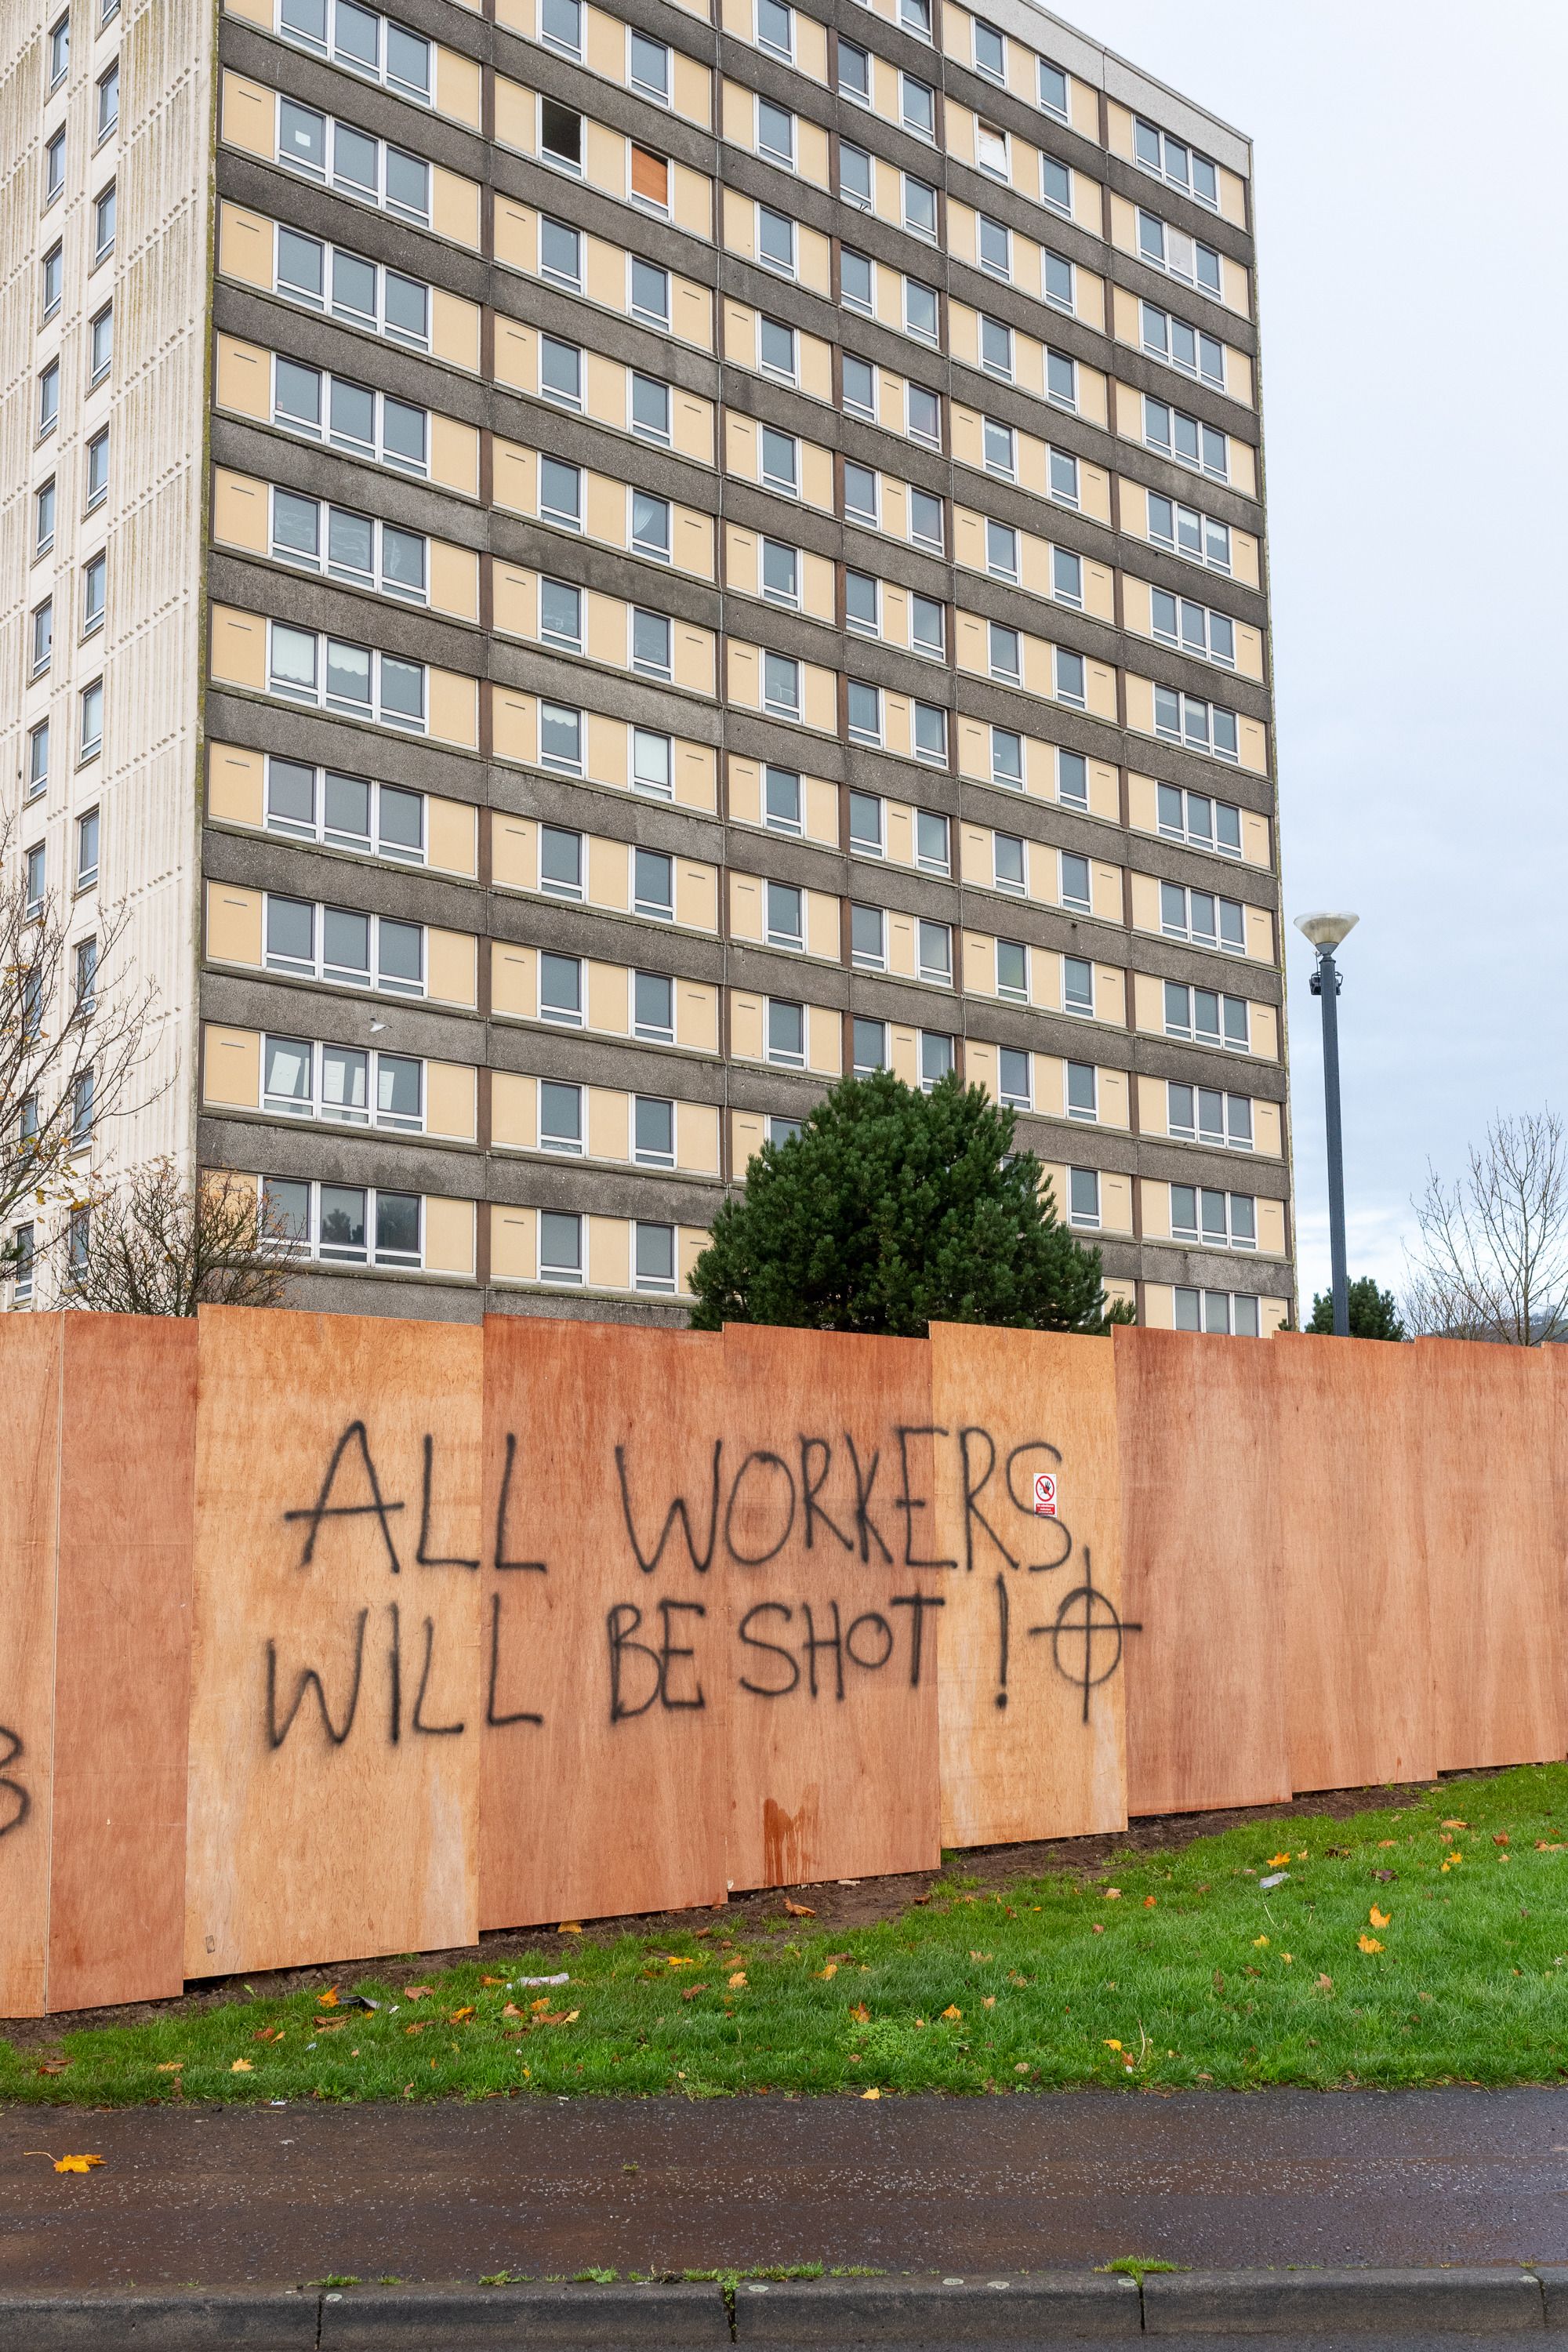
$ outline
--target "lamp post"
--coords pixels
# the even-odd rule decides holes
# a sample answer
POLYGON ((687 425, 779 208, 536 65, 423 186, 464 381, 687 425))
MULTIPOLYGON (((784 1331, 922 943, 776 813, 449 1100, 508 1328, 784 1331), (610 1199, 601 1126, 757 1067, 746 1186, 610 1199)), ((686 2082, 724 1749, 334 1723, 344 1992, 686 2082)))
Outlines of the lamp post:
POLYGON ((1321 1002, 1330 1217, 1333 1335, 1349 1336, 1342 1152, 1337 1017, 1337 999, 1341 982, 1333 952, 1360 919, 1352 913, 1322 912, 1296 919, 1297 926, 1316 950, 1318 961, 1310 987, 1321 1002))

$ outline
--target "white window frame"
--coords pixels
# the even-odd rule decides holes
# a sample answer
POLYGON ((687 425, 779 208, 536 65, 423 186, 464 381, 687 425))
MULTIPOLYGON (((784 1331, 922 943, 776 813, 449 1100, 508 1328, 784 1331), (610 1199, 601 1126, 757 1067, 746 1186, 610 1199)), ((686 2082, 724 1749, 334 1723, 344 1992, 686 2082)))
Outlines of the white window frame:
POLYGON ((284 839, 306 840, 357 856, 388 860, 405 866, 426 866, 429 824, 428 796, 418 787, 394 785, 377 779, 349 775, 347 771, 268 753, 263 781, 263 830, 284 839), (271 770, 275 761, 289 767, 308 769, 311 778, 311 817, 308 825, 300 820, 274 816, 270 807, 271 770), (369 797, 368 833, 364 835, 353 835, 328 824, 326 782, 329 774, 344 776, 345 781, 367 786, 369 797), (381 824, 382 795, 390 791, 419 802, 420 840, 417 847, 384 840, 381 824))
POLYGON ((426 1065, 422 1055, 391 1053, 384 1057, 400 1064, 412 1063, 419 1073, 419 1108, 416 1115, 382 1111, 379 1102, 379 1073, 383 1054, 374 1047, 342 1045, 340 1050, 365 1055, 367 1106, 363 1113, 327 1104, 321 1092, 325 1054, 339 1042, 305 1039, 279 1030, 267 1030, 261 1040, 261 1108, 268 1115, 300 1121, 385 1132, 422 1135, 426 1131, 427 1093, 426 1065), (266 1082, 268 1047, 273 1042, 303 1048, 310 1060, 310 1091, 306 1099, 268 1093, 266 1082))
POLYGON ((298 904, 293 892, 262 892, 262 970, 336 989, 351 988, 356 994, 384 995, 405 1002, 424 1002, 428 996, 429 926, 422 922, 411 923, 359 908, 337 908, 331 902, 319 899, 305 900, 312 908, 312 951, 310 970, 301 969, 305 960, 291 958, 280 962, 270 961, 267 943, 268 911, 273 896, 298 904), (367 922, 368 978, 363 986, 342 976, 348 967, 328 967, 324 944, 325 916, 330 911, 342 911, 363 918, 367 922), (419 934, 419 974, 417 980, 384 980, 381 974, 379 950, 383 920, 419 934))
POLYGON ((381 389, 293 358, 291 354, 273 353, 270 375, 271 425, 296 438, 311 441, 417 479, 429 480, 431 469, 432 412, 415 402, 396 400, 395 404, 421 415, 425 421, 426 456, 417 465, 401 452, 388 449, 385 438, 385 405, 391 396, 381 389), (319 378, 322 422, 315 429, 279 407, 279 373, 283 364, 293 364, 319 378), (373 403, 374 437, 369 445, 335 435, 331 425, 332 392, 339 383, 358 393, 368 394, 373 403))
POLYGON ((327 632, 303 630, 274 620, 268 623, 268 694, 307 708, 330 709, 373 723, 392 726, 404 732, 423 734, 428 730, 428 672, 426 665, 396 659, 398 667, 418 674, 421 707, 417 715, 406 715, 385 702, 383 688, 384 670, 395 658, 327 632), (370 700, 366 705, 328 695, 328 647, 340 644, 355 654, 369 654, 370 700), (316 683, 312 691, 279 685, 274 649, 281 631, 313 640, 316 651, 316 683))
POLYGON ((321 44, 283 23, 283 5, 278 5, 273 28, 280 39, 327 60, 363 79, 385 88, 400 97, 429 109, 435 106, 434 71, 436 44, 383 12, 367 9, 356 0, 356 15, 377 14, 381 25, 376 68, 373 70, 359 58, 339 47, 335 37, 337 0, 328 0, 329 39, 321 44), (391 70, 389 29, 421 46, 426 52, 426 78, 422 85, 391 70))
POLYGON ((1160 740, 1179 743, 1187 750, 1233 766, 1239 765, 1239 722, 1237 714, 1220 705, 1157 684, 1154 689, 1154 732, 1160 740))
POLYGON ((405 348, 428 352, 433 295, 429 283, 387 268, 371 257, 281 222, 274 222, 273 290, 279 299, 405 348), (360 310, 336 308, 331 291, 334 263, 339 254, 374 273, 376 309, 372 318, 360 310), (321 257, 322 293, 317 298, 283 280, 281 267, 282 240, 289 235, 316 247, 321 257), (415 335, 406 329, 388 322, 385 299, 388 278, 418 289, 425 297, 425 329, 422 335, 415 335))

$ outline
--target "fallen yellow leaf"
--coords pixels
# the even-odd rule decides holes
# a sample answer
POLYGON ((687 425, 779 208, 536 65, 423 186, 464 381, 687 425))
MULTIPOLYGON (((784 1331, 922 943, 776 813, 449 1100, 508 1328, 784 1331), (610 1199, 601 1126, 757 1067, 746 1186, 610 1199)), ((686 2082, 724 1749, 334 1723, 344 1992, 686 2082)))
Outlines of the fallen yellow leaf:
POLYGON ((558 2026, 575 2021, 581 2013, 575 2009, 566 2012, 553 2013, 546 2013, 541 2017, 540 2023, 551 2026, 558 2026))
POLYGON ((1261 1935, 1253 1939, 1254 1948, 1264 1948, 1269 1946, 1270 1938, 1266 1935, 1261 1935))
POLYGON ((67 2155, 54 2161, 54 2168, 58 2173, 87 2174, 90 2168, 101 2165, 104 2160, 101 2155, 89 2153, 67 2155))
POLYGON ((1120 2053, 1123 2051, 1123 2045, 1120 2040, 1112 2039, 1107 2039, 1104 2042, 1104 2046, 1115 2052, 1120 2053))
POLYGON ((184 2063, 182 2059, 170 2062, 163 2062, 157 2064, 156 2071, 164 2072, 176 2072, 182 2070, 184 2063))
POLYGON ((732 1990, 744 1989, 748 1983, 745 1970, 737 1970, 731 1975, 728 1980, 729 1988, 732 1990))
POLYGON ((1289 1850, 1271 1855, 1268 1859, 1268 1867, 1277 1868, 1287 1864, 1292 1857, 1289 1850))
POLYGON ((1116 1887, 1107 1887, 1102 1890, 1107 1900, 1114 1900, 1121 1899, 1121 1889, 1116 1887))
POLYGON ((1441 1826, 1446 1829, 1455 1829, 1465 1828, 1468 1826, 1468 1822, 1458 1817, 1447 1817, 1443 1820, 1441 1826))
POLYGON ((975 1949, 972 1949, 968 1955, 972 1962, 980 1963, 989 1962, 993 1958, 992 1954, 975 1949))
POLYGON ((1369 1914, 1370 1924, 1375 1927, 1383 1928, 1391 1924, 1392 1914, 1381 1911, 1375 1904, 1370 1907, 1369 1914))
POLYGON ((689 1967, 697 1965, 696 1958, 684 1956, 668 1956, 668 1966, 671 1968, 689 1967))
POLYGON ((253 2071, 252 2063, 247 2059, 241 2058, 232 2063, 230 2072, 235 2073, 253 2071))
POLYGON ((1143 1897, 1143 1907, 1156 1907, 1157 1898, 1152 1895, 1143 1897))
POLYGON ((879 2088, 871 2087, 862 2092, 860 2095, 864 2100, 876 2100, 880 2098, 881 2094, 879 2088))
POLYGON ((858 2022, 865 2023, 869 2021, 870 2012, 864 2001, 852 2006, 849 2013, 858 2022))
POLYGON ((984 1996, 983 2005, 987 2009, 994 2008, 996 2002, 996 1996, 984 1996))
POLYGON ((1358 1948, 1364 1953, 1372 1953, 1380 1952, 1385 1948, 1375 1938, 1369 1937, 1363 1933, 1358 1938, 1358 1948))
POLYGON ((505 1979, 486 1975, 481 1977, 481 1985, 488 1987, 495 1987, 503 1985, 507 1982, 505 1979))
POLYGON ((551 2006, 550 1996, 541 1996, 531 2002, 530 2007, 531 2012, 537 2016, 548 2011, 551 2006))
POLYGON ((337 1988, 334 1986, 317 1996, 317 2007, 331 2007, 338 2005, 339 1998, 337 1988))
POLYGON ((838 1963, 830 1960, 817 1974, 825 1980, 829 1980, 837 1974, 838 1963))
POLYGON ((1283 1964, 1288 1965, 1293 1964, 1293 1955, 1288 1952, 1282 1952, 1280 1958, 1283 1964))
POLYGON ((559 1933, 579 1935, 583 1932, 581 1923, 567 1921, 560 1923, 558 1929, 559 1933))
POLYGON ((786 1896, 784 1900, 784 1909, 789 1916, 803 1918, 811 1918, 817 1916, 812 1907, 795 1902, 786 1896))
POLYGON ((942 2012, 942 2016, 948 2021, 962 2021, 963 2012, 955 2004, 949 2004, 942 2012))
POLYGON ((408 1986, 404 1989, 404 1998, 412 2000, 417 2000, 432 1994, 435 1989, 425 1985, 408 1986))
POLYGON ((467 2021, 475 2015, 475 2009, 470 2005, 462 2007, 449 2014, 449 2021, 454 2022, 467 2021))

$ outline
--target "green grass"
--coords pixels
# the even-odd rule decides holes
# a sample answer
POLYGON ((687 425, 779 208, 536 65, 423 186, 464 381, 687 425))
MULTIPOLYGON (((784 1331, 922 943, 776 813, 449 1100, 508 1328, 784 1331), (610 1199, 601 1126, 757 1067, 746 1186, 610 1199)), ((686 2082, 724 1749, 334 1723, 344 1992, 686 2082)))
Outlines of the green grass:
POLYGON ((54 2103, 408 2099, 564 2093, 677 2094, 1035 2091, 1055 2087, 1542 2082, 1568 2074, 1568 1767, 1554 1765, 1449 1784, 1405 1807, 1341 1821, 1299 1816, 1253 1823, 1169 1852, 978 1891, 955 1857, 923 1904, 884 1924, 826 1933, 791 1918, 745 1931, 715 1919, 661 1939, 575 1937, 564 1964, 552 1950, 432 1973, 405 1961, 341 1984, 395 2009, 331 2011, 306 1995, 172 2010, 140 2025, 84 2030, 64 2036, 65 2072, 41 2074, 39 2052, 0 2042, 0 2099, 54 2103), (545 1997, 501 1980, 565 1966, 573 1980, 545 1997), (1271 1859, 1289 1853, 1287 1880, 1266 1891, 1271 1859), (422 1979, 434 1994, 411 2004, 403 1988, 422 1979))

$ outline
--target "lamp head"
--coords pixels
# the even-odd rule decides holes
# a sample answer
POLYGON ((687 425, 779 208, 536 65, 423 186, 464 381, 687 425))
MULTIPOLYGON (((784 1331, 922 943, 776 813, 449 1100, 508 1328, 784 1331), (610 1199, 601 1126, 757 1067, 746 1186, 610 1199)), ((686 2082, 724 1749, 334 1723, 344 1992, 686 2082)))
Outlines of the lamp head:
POLYGON ((1325 911, 1296 918, 1296 926, 1321 954, 1331 954, 1360 919, 1354 913, 1325 911))

